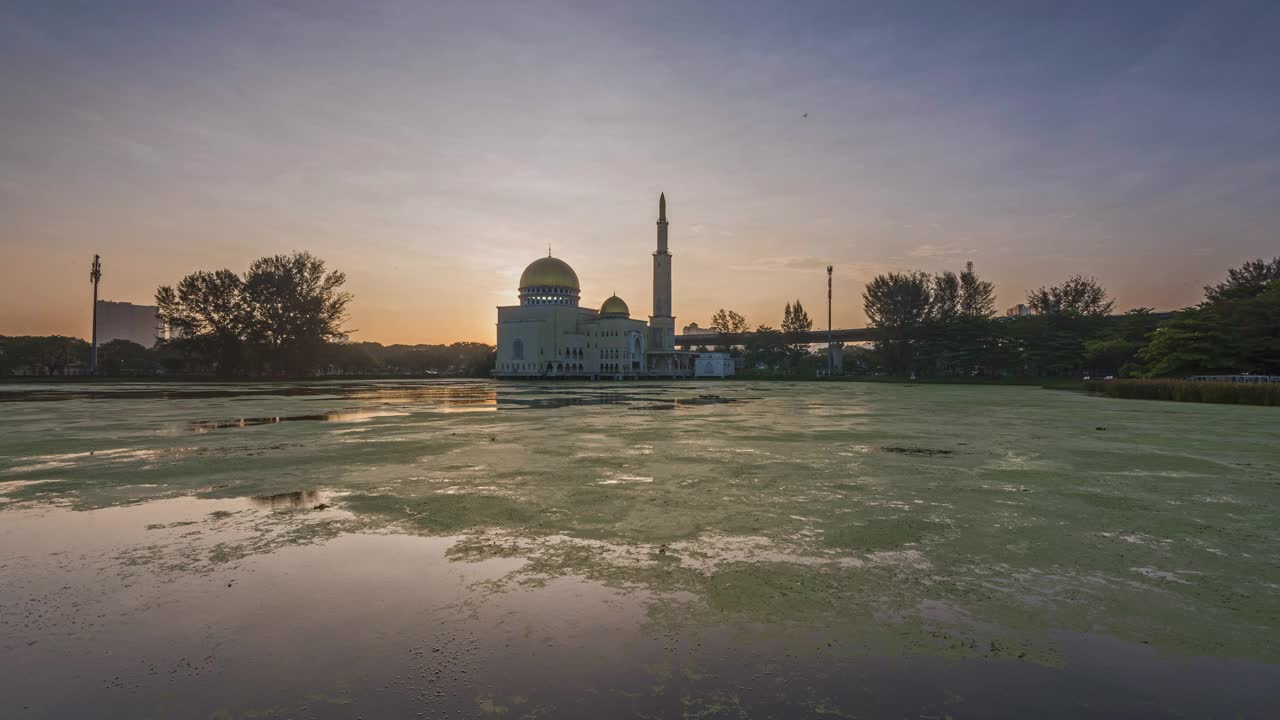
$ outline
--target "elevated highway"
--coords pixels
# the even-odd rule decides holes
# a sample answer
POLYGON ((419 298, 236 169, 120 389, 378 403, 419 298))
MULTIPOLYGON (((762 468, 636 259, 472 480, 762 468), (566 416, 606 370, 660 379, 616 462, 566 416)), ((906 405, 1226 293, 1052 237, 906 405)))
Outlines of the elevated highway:
MULTIPOLYGON (((690 348, 705 345, 709 347, 717 345, 746 345, 755 334, 754 332, 744 332, 746 333, 678 335, 674 338, 676 347, 690 348)), ((850 328, 848 329, 833 329, 830 333, 830 337, 833 342, 863 342, 876 340, 876 330, 869 328, 850 328)), ((798 343, 822 344, 827 342, 829 333, 825 330, 813 330, 802 335, 798 343)), ((1152 312, 1150 316, 1158 322, 1162 322, 1173 316, 1173 311, 1152 312)), ((1124 317, 1123 315, 1112 315, 1108 318, 1114 320, 1124 317)), ((795 341, 788 338, 786 342, 791 343, 795 341)))
MULTIPOLYGON (((746 345, 755 334, 753 331, 744 333, 679 335, 675 337, 675 346, 687 348, 705 345, 709 347, 716 345, 746 345)), ((835 342, 863 342, 875 339, 875 330, 867 328, 853 328, 851 329, 833 329, 830 334, 831 340, 835 342)), ((799 339, 800 343, 816 344, 827 343, 829 333, 825 330, 815 330, 803 334, 799 339)), ((796 342, 788 337, 787 342, 796 342)))

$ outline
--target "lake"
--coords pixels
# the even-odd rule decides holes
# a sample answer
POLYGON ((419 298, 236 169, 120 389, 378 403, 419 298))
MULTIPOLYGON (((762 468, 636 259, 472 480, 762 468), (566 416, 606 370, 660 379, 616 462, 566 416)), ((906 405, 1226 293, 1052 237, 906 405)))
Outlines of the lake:
POLYGON ((1270 717, 1280 699, 1280 416, 1274 408, 1125 401, 1030 387, 825 383, 524 384, 483 381, 0 385, 0 714, 7 718, 140 718, 1063 717, 1270 717))

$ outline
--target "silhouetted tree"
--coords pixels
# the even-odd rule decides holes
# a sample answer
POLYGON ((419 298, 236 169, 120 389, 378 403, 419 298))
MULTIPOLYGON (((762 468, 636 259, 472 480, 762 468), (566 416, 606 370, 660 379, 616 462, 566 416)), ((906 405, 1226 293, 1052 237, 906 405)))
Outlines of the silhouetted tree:
POLYGON ((1158 324, 1150 308, 1134 308, 1118 318, 1111 318, 1103 327, 1102 336, 1084 341, 1084 358, 1093 376, 1106 375, 1132 375, 1141 372, 1141 367, 1138 363, 1138 353, 1148 344, 1148 337, 1158 324))
POLYGON ((264 348, 266 357, 275 372, 282 370, 298 374, 315 365, 320 351, 326 343, 344 336, 341 327, 346 318, 346 308, 353 296, 340 290, 345 281, 345 274, 337 271, 326 272, 324 261, 306 252, 295 252, 291 254, 265 257, 252 262, 244 281, 244 297, 252 317, 246 326, 248 340, 264 348))
POLYGON ((340 290, 346 278, 342 272, 326 272, 324 262, 305 251, 256 259, 243 278, 230 270, 200 271, 186 276, 175 286, 161 286, 156 293, 159 317, 169 325, 172 337, 166 350, 177 350, 189 357, 201 357, 221 375, 233 375, 252 368, 299 373, 322 364, 326 344, 343 336, 341 327, 351 295, 340 290))
POLYGON ((1270 283, 1280 279, 1280 256, 1268 262, 1260 258, 1244 263, 1241 267, 1228 269, 1228 280, 1212 286, 1205 286, 1206 300, 1210 302, 1253 297, 1262 293, 1270 283))
POLYGON ((68 367, 75 365, 86 365, 89 357, 90 344, 82 339, 57 335, 53 336, 6 336, 0 344, 0 358, 2 358, 6 373, 25 371, 49 376, 65 374, 68 367))
POLYGON ((215 272, 200 271, 187 275, 175 286, 160 286, 155 297, 160 319, 169 325, 172 344, 209 361, 220 375, 232 375, 240 371, 244 360, 244 341, 253 317, 253 310, 245 298, 244 281, 232 270, 224 269, 215 272))
POLYGON ((967 261, 965 270, 960 274, 960 315, 966 318, 988 319, 994 316, 996 312, 994 284, 989 281, 979 280, 974 271, 972 261, 967 261))
POLYGON ((789 368, 794 367, 801 358, 809 353, 809 345, 804 339, 804 334, 811 331, 813 323, 802 305, 801 301, 797 299, 792 303, 788 303, 785 308, 782 329, 787 344, 788 364, 789 368))
POLYGON ((945 271, 933 277, 930 314, 931 319, 945 324, 951 322, 961 314, 961 283, 955 272, 945 271))
POLYGON ((766 368, 774 369, 786 362, 787 348, 785 336, 782 332, 770 326, 760 324, 752 335, 746 347, 748 359, 754 364, 763 364, 766 368))
POLYGON ((1112 310, 1114 303, 1109 298, 1105 289, 1095 278, 1076 275, 1068 279, 1061 285, 1041 288, 1028 294, 1027 303, 1035 313, 1049 315, 1070 315, 1094 317, 1104 316, 1112 310))
POLYGON ((721 308, 712 316, 711 327, 718 332, 721 337, 717 349, 723 352, 732 352, 732 345, 727 342, 726 335, 743 333, 748 332, 750 328, 745 318, 733 310, 726 310, 721 308))
POLYGON ((1147 364, 1145 373, 1153 377, 1192 373, 1232 373, 1245 372, 1280 374, 1280 258, 1269 262, 1258 259, 1229 270, 1227 281, 1205 288, 1206 298, 1199 306, 1183 309, 1153 332, 1150 343, 1138 354, 1147 364))
POLYGON ((98 357, 99 372, 106 374, 113 375, 129 372, 137 373, 150 371, 154 366, 155 360, 150 350, 142 345, 125 339, 115 339, 99 346, 98 357))
POLYGON ((880 274, 871 280, 863 290, 864 310, 872 327, 878 331, 877 350, 883 355, 886 365, 892 373, 903 374, 912 368, 912 344, 919 329, 930 316, 932 303, 931 280, 928 274, 920 272, 880 274))

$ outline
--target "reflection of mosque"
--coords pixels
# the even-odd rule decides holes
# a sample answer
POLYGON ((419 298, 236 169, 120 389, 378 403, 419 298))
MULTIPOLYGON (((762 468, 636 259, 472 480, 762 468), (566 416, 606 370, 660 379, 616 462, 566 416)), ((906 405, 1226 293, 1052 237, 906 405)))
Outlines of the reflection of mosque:
POLYGON ((311 507, 320 502, 323 498, 322 492, 314 490, 280 493, 267 496, 257 496, 250 498, 251 502, 257 506, 267 508, 274 511, 285 510, 291 510, 311 507))
POLYGON ((671 256, 668 249, 665 195, 659 199, 659 218, 657 224, 657 248, 653 255, 653 312, 648 322, 631 318, 628 305, 616 295, 607 298, 597 310, 579 307, 580 285, 576 273, 566 262, 550 256, 533 261, 523 272, 519 286, 519 305, 498 307, 496 377, 577 377, 581 378, 692 377, 696 354, 674 349, 675 323, 672 313, 671 256))

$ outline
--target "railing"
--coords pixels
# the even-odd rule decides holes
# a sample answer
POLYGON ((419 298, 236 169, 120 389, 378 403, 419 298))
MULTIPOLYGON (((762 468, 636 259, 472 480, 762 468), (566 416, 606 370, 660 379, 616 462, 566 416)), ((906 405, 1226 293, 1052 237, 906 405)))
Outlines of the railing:
POLYGON ((1187 381, 1210 382, 1254 383, 1280 383, 1280 376, 1262 375, 1238 374, 1236 375, 1197 375, 1186 377, 1187 381))

